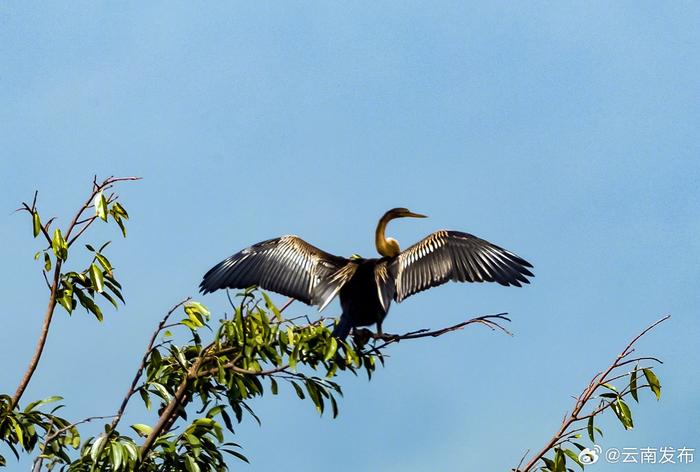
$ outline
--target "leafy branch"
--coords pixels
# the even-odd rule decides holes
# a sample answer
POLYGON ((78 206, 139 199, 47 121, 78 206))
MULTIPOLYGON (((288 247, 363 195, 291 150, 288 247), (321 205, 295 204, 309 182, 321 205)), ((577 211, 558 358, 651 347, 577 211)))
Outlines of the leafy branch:
POLYGON ((595 442, 595 432, 602 436, 602 431, 594 425, 594 419, 606 410, 611 409, 625 429, 631 429, 633 425, 631 410, 625 400, 629 395, 638 403, 638 391, 642 389, 650 389, 658 400, 661 394, 661 386, 659 380, 653 371, 653 365, 641 364, 650 362, 661 363, 658 358, 649 356, 637 357, 630 357, 635 351, 634 346, 640 338, 671 317, 667 315, 653 323, 632 339, 606 370, 596 374, 585 388, 578 396, 570 414, 565 414, 559 429, 538 453, 532 456, 525 465, 521 467, 524 458, 515 470, 519 472, 528 472, 536 470, 542 470, 554 472, 565 472, 567 457, 583 468, 586 463, 591 463, 593 452, 580 444, 581 432, 586 431, 591 442, 595 442), (621 372, 624 366, 635 364, 631 371, 621 372), (567 444, 577 448, 579 453, 567 448, 567 444), (616 386, 615 383, 625 379, 623 386, 616 386), (554 452, 553 458, 548 458, 544 455, 554 452), (642 383, 641 375, 647 383, 642 383))
POLYGON ((112 422, 99 437, 88 439, 83 446, 80 459, 70 465, 77 470, 127 470, 132 466, 142 470, 225 470, 224 452, 247 462, 237 443, 225 442, 224 429, 235 435, 234 421, 241 422, 245 412, 260 422, 248 403, 253 398, 262 396, 266 389, 277 396, 281 384, 287 384, 301 400, 310 400, 321 415, 329 407, 334 418, 338 413, 337 396, 343 395, 341 388, 333 379, 341 371, 357 372, 364 369, 370 377, 378 364, 384 361, 383 350, 395 341, 439 336, 471 324, 484 324, 496 330, 499 321, 507 320, 503 314, 480 317, 436 331, 421 330, 401 335, 384 335, 371 340, 369 350, 365 343, 339 341, 331 335, 332 325, 323 317, 313 320, 306 317, 284 318, 283 313, 291 302, 278 309, 264 292, 259 298, 255 291, 248 290, 238 295, 239 303, 231 301, 232 317, 224 316, 214 328, 209 311, 202 305, 189 299, 179 302, 167 312, 153 332, 135 376, 112 422), (155 397, 158 401, 158 418, 153 425, 135 424, 130 428, 144 438, 135 457, 129 450, 136 443, 116 431, 127 405, 137 392, 149 410, 155 397), (195 401, 200 404, 199 417, 188 423, 188 407, 195 401), (189 333, 189 340, 183 345, 176 345, 177 329, 189 333), (214 339, 204 344, 201 334, 203 329, 212 329, 214 339), (177 322, 171 319, 180 307, 185 315, 177 322), (306 372, 326 372, 320 377, 306 372), (115 457, 120 458, 119 467, 115 466, 115 457))
POLYGON ((50 290, 48 303, 38 341, 29 365, 12 398, 11 409, 16 406, 24 393, 37 367, 45 346, 56 305, 60 304, 70 313, 75 306, 75 296, 85 308, 94 313, 99 320, 103 315, 94 300, 95 291, 106 298, 116 307, 116 300, 105 291, 105 285, 121 300, 120 286, 113 277, 111 264, 100 251, 94 251, 95 256, 89 268, 80 273, 72 272, 62 274, 62 267, 68 258, 68 250, 97 218, 107 221, 109 214, 120 227, 125 237, 126 233, 123 220, 128 219, 128 214, 117 200, 117 196, 113 194, 106 197, 103 193, 119 182, 138 180, 138 176, 121 178, 109 177, 99 184, 95 177, 90 195, 74 215, 64 232, 57 228, 52 236, 49 235, 49 227, 56 218, 50 218, 43 226, 36 204, 37 194, 36 191, 31 206, 24 202, 18 211, 26 211, 31 215, 34 238, 42 234, 48 244, 48 248, 36 253, 35 259, 43 252, 44 258, 44 275, 50 290), (52 258, 49 249, 53 252, 55 260, 51 282, 45 274, 51 270, 52 258), (95 214, 84 219, 81 219, 90 206, 95 208, 95 214), (82 285, 85 291, 76 286, 82 285))

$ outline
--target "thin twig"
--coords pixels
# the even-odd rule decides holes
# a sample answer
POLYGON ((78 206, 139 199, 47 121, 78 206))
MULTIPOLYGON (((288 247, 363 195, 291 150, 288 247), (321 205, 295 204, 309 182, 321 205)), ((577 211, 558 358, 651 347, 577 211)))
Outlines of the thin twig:
POLYGON ((284 312, 295 300, 295 299, 290 297, 286 302, 279 310, 279 312, 280 314, 284 312))

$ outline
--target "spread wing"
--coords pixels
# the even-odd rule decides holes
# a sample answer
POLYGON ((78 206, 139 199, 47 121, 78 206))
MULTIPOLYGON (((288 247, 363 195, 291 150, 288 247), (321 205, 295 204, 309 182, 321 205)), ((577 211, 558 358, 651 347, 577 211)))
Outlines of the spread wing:
POLYGON ((533 268, 531 264, 509 251, 467 233, 443 230, 435 232, 402 252, 391 263, 391 271, 395 278, 396 292, 394 298, 398 302, 416 293, 445 283, 451 280, 462 282, 496 282, 505 286, 512 285, 519 286, 523 283, 529 283, 528 277, 534 276, 527 268, 533 268))
POLYGON ((323 309, 335 296, 343 285, 352 275, 356 266, 346 259, 325 252, 309 244, 296 236, 289 235, 257 243, 222 261, 207 272, 200 284, 200 291, 206 293, 225 288, 247 288, 253 285, 291 297, 310 305, 316 305, 323 309))

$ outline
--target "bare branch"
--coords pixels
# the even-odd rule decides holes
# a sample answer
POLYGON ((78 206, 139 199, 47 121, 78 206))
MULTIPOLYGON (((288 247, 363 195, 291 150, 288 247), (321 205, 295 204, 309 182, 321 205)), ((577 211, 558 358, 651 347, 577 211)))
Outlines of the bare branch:
POLYGON ((406 333, 401 335, 397 335, 384 333, 373 333, 368 330, 363 330, 358 333, 360 338, 367 337, 371 339, 386 341, 382 344, 371 348, 368 352, 376 352, 391 344, 410 339, 418 339, 428 337, 437 337, 455 331, 462 329, 466 326, 473 324, 482 324, 488 327, 492 330, 500 330, 511 336, 514 335, 497 321, 502 321, 511 322, 510 318, 506 317, 507 313, 501 313, 493 315, 485 315, 473 318, 448 327, 435 330, 423 329, 406 333))
POLYGON ((36 203, 38 195, 38 190, 35 190, 31 207, 30 211, 33 212, 36 210, 36 203))
POLYGON ((38 341, 33 355, 30 361, 28 368, 20 382, 12 399, 11 406, 13 410, 17 405, 28 385, 36 369, 44 349, 50 326, 57 302, 57 294, 60 281, 62 261, 57 259, 54 270, 50 291, 49 299, 38 341))
POLYGON ((656 362, 663 365, 663 361, 655 357, 647 356, 644 357, 641 357, 630 359, 620 363, 618 363, 618 367, 619 367, 632 363, 634 363, 645 360, 650 360, 656 362))
POLYGON ((286 302, 279 310, 280 313, 283 313, 295 300, 295 299, 290 297, 286 302))

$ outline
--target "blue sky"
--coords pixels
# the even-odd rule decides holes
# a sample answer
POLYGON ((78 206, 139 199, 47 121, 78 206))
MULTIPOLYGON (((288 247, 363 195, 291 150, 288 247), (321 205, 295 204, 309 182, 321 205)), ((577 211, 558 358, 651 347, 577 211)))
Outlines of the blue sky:
MULTIPOLYGON (((374 255, 373 232, 378 217, 389 207, 406 206, 431 218, 393 222, 388 231, 405 246, 440 228, 468 231, 514 251, 534 264, 536 279, 525 289, 453 284, 423 293, 393 307, 384 329, 393 332, 448 325, 474 315, 507 311, 512 315, 512 338, 477 327, 443 337, 393 346, 388 364, 373 379, 341 377, 345 392, 339 419, 319 418, 311 406, 289 394, 254 402, 264 426, 247 421, 237 431, 254 470, 510 470, 527 449, 539 449, 557 428, 561 417, 592 375, 606 366, 634 334, 665 313, 674 317, 638 344, 640 353, 657 355, 667 361, 658 371, 665 391, 659 404, 646 395, 634 412, 636 428, 626 433, 612 416, 603 420, 606 447, 700 447, 699 351, 700 259, 700 128, 700 8, 693 2, 523 2, 173 3, 45 3, 39 5, 3 4, 0 8, 0 179, 0 224, 4 253, 0 342, 4 360, 0 391, 13 392, 32 351, 46 304, 27 219, 11 212, 38 188, 42 213, 60 215, 60 224, 83 198, 93 175, 139 175, 145 179, 120 190, 131 217, 126 241, 102 227, 91 234, 93 242, 116 238, 109 252, 124 285, 128 304, 99 323, 79 313, 70 319, 59 310, 44 357, 26 398, 65 395, 67 416, 107 415, 116 409, 154 325, 170 305, 195 292, 202 274, 217 261, 254 242, 291 232, 336 255, 374 255)), ((224 294, 200 298, 217 313, 227 309, 224 294)), ((636 466, 598 464, 594 470, 636 470, 636 466)), ((134 403, 126 421, 142 422, 141 408, 134 403)), ((672 465, 667 470, 687 471, 691 466, 672 465)), ((293 313, 313 312, 300 304, 293 313)))

